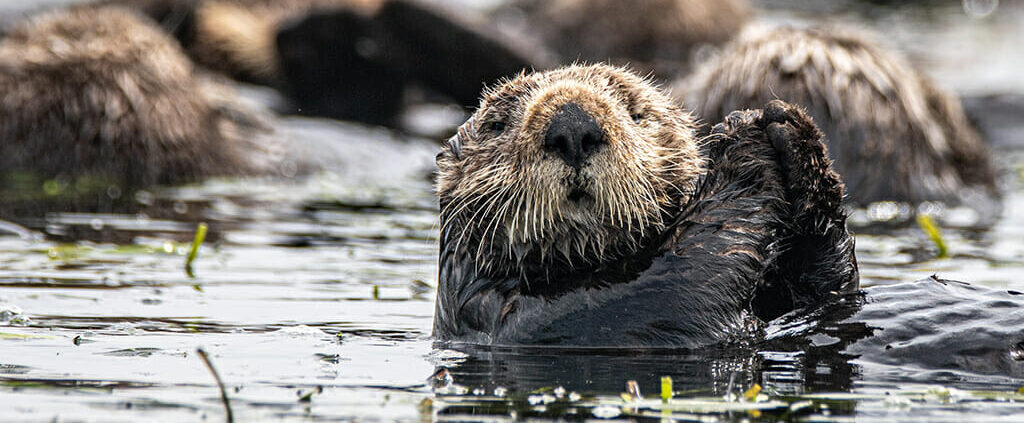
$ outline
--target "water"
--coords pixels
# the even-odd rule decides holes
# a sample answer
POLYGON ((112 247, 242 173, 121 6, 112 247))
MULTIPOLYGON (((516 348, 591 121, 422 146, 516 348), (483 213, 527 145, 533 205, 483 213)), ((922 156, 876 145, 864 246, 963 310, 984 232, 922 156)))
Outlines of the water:
MULTIPOLYGON (((1024 152, 1008 144, 998 150, 1008 192, 1003 217, 989 230, 943 227, 951 258, 937 259, 934 244, 916 227, 857 227, 857 252, 866 296, 831 305, 828 314, 777 321, 770 342, 695 352, 670 350, 574 350, 483 348, 434 349, 430 337, 436 269, 437 208, 429 178, 436 143, 370 128, 308 119, 286 119, 279 124, 284 133, 318 155, 329 170, 309 177, 208 181, 199 185, 153 190, 136 214, 50 214, 23 221, 33 232, 0 227, 0 421, 222 421, 225 412, 215 381, 195 351, 203 347, 225 381, 237 421, 442 420, 580 419, 598 417, 695 420, 932 421, 1019 421, 1024 412, 1024 376, 1003 368, 984 368, 995 360, 956 364, 970 370, 949 370, 950 363, 928 361, 949 344, 949 358, 973 346, 942 338, 963 331, 1024 339, 1024 330, 1012 326, 1021 301, 1007 291, 1024 291, 1024 191, 1020 182, 1024 152), (930 324, 937 332, 904 345, 893 330, 864 339, 865 326, 930 324), (195 279, 184 272, 185 255, 197 223, 209 222, 212 230, 195 263, 195 279), (986 291, 928 281, 905 284, 932 275, 972 282, 986 291), (658 399, 662 375, 672 377, 676 399, 666 405, 658 399), (622 399, 629 380, 636 380, 644 400, 622 399), (885 348, 871 342, 890 344, 907 355, 872 354, 885 348), (907 309, 906 296, 934 308, 907 309)), ((941 83, 971 93, 1024 92, 1004 48, 1020 27, 1004 24, 1011 13, 996 13, 998 19, 972 21, 956 31, 1001 34, 996 44, 977 43, 970 53, 986 59, 962 62, 950 58, 967 52, 940 47, 939 28, 961 18, 954 6, 939 20, 906 19, 896 43, 906 43, 918 63, 954 63, 929 68, 941 83)), ((770 20, 814 20, 813 14, 768 10, 770 20)), ((848 20, 869 22, 885 8, 843 12, 848 20)), ((1003 351, 1002 363, 1024 355, 1024 351, 1003 351)), ((921 9, 897 9, 904 16, 917 16, 921 9)))

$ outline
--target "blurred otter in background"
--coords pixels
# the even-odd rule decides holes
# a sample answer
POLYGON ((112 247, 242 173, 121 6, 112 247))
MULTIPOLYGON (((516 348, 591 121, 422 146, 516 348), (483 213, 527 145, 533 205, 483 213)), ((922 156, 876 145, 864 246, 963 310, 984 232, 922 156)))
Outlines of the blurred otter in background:
POLYGON ((136 8, 161 23, 164 28, 175 36, 196 63, 209 69, 221 72, 241 81, 272 85, 280 81, 281 72, 276 53, 275 38, 278 28, 293 19, 299 19, 317 9, 324 8, 334 8, 345 9, 364 16, 370 16, 384 0, 100 0, 104 3, 136 8))
POLYGON ((725 48, 718 57, 705 63, 690 80, 683 83, 686 103, 708 122, 716 122, 733 110, 756 107, 774 98, 804 106, 826 135, 829 152, 850 193, 850 203, 861 206, 880 201, 966 203, 989 213, 999 209, 995 174, 986 145, 969 122, 957 98, 941 90, 899 56, 878 46, 863 34, 834 28, 808 30, 782 28, 766 31, 752 31, 725 48))
MULTIPOLYGON (((85 6, 40 14, 11 29, 0 42, 0 142, 3 147, 0 163, 5 185, 21 180, 61 180, 83 186, 87 180, 104 195, 152 185, 182 183, 209 176, 260 173, 269 167, 273 146, 266 144, 271 138, 258 136, 265 130, 257 118, 237 103, 232 90, 198 73, 177 44, 148 19, 121 8, 85 6)), ((5 208, 14 200, 6 197, 5 208)))
POLYGON ((553 50, 563 64, 579 60, 587 62, 608 62, 620 65, 627 64, 642 74, 652 72, 662 80, 674 78, 690 68, 693 54, 702 46, 724 44, 734 37, 750 19, 751 11, 745 0, 517 0, 491 14, 497 22, 520 22, 518 31, 539 38, 540 43, 553 50))
POLYGON ((466 107, 475 105, 482 85, 541 63, 525 53, 492 38, 479 24, 463 18, 453 11, 410 0, 144 0, 140 2, 111 0, 116 3, 137 6, 160 22, 179 39, 197 63, 244 81, 270 85, 280 88, 294 102, 292 110, 299 113, 396 127, 408 86, 420 86, 466 107))

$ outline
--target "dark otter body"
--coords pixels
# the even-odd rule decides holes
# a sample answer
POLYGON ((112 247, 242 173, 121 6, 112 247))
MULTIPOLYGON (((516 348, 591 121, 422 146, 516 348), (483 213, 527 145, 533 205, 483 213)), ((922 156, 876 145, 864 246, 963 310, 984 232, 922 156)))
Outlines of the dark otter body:
POLYGON ((670 175, 658 176, 658 159, 624 152, 634 144, 667 142, 636 136, 636 131, 652 130, 645 119, 661 122, 649 133, 663 138, 667 127, 681 132, 663 153, 675 157, 697 142, 687 134, 688 122, 673 122, 674 109, 642 82, 605 67, 570 67, 533 77, 523 75, 485 98, 481 109, 439 157, 442 223, 438 296, 433 333, 438 340, 488 344, 550 344, 600 346, 661 346, 694 347, 743 339, 756 331, 760 322, 799 307, 815 304, 837 292, 855 289, 858 281, 851 237, 841 208, 842 186, 826 159, 820 132, 800 110, 782 103, 772 103, 764 113, 749 111, 730 115, 698 153, 708 163, 705 171, 692 161, 667 164, 670 175), (665 201, 652 206, 660 218, 625 221, 615 218, 617 207, 604 207, 602 196, 610 195, 624 208, 645 207, 605 192, 602 185, 617 183, 604 177, 630 178, 625 171, 638 164, 646 169, 643 177, 661 180, 683 175, 649 192, 665 201), (544 134, 545 145, 560 140, 609 138, 607 146, 598 144, 582 163, 558 148, 545 147, 516 160, 515 155, 537 140, 530 132, 544 134), (555 185, 542 191, 557 197, 530 196, 513 211, 501 204, 502 188, 489 195, 488 178, 502 179, 510 191, 529 190, 517 184, 555 185), (564 180, 536 172, 562 172, 554 156, 576 167, 570 173, 594 180, 568 190, 568 199, 557 198, 564 180), (632 107, 643 109, 635 130, 619 117, 617 98, 634 98, 632 107), (492 140, 484 120, 504 112, 508 134, 492 140), (603 110, 608 116, 588 116, 572 110, 578 102, 581 109, 603 110), (545 218, 545 208, 568 208, 545 218), (548 124, 544 109, 559 110, 548 124), (594 127, 563 122, 587 122, 590 118, 598 122, 594 127), (503 161, 518 163, 515 170, 504 170, 503 161), (529 104, 523 112, 513 104, 529 104), (560 136, 564 124, 573 129, 560 136), (583 200, 583 210, 571 208, 583 200), (593 168, 599 162, 611 169, 593 168), (596 236, 600 244, 587 243, 596 236))
MULTIPOLYGON (((475 106, 481 86, 540 63, 528 57, 452 11, 413 0, 148 0, 135 3, 177 37, 198 64, 227 74, 240 80, 277 87, 293 101, 287 112, 392 126, 397 126, 407 88, 413 86, 427 89, 466 107, 475 106)), ((109 0, 120 4, 126 0, 109 0)))
MULTIPOLYGON (((216 175, 256 174, 268 168, 269 145, 264 145, 260 121, 234 101, 233 91, 197 73, 176 43, 146 19, 121 8, 81 7, 39 15, 12 29, 0 42, 0 166, 6 185, 26 180, 54 180, 75 186, 86 184, 99 185, 99 192, 107 193, 110 186, 118 193, 155 184, 181 183, 216 175)), ((5 207, 15 202, 8 196, 5 207)))
POLYGON ((706 63, 689 84, 688 101, 700 116, 713 122, 734 110, 758 106, 774 98, 804 106, 824 132, 829 151, 850 192, 850 201, 857 206, 883 201, 967 203, 990 212, 998 196, 994 173, 985 144, 968 121, 958 101, 936 87, 901 58, 878 47, 860 35, 845 31, 803 30, 782 28, 746 37, 727 47, 719 57, 706 63))
POLYGON ((661 376, 672 377, 674 390, 695 390, 718 396, 740 392, 757 383, 766 391, 779 393, 844 392, 866 384, 940 384, 950 388, 993 391, 1017 391, 1024 377, 1024 294, 1014 291, 990 289, 959 282, 930 278, 918 281, 883 285, 838 295, 819 306, 793 312, 769 323, 764 341, 691 350, 681 349, 611 348, 586 350, 522 346, 513 348, 467 345, 455 347, 469 356, 443 365, 458 384, 473 389, 502 387, 521 394, 556 385, 574 391, 619 393, 625 380, 636 380, 644 390, 659 386, 661 376))
POLYGON ((342 8, 319 10, 281 27, 275 38, 286 89, 305 112, 339 118, 392 125, 402 108, 402 96, 408 86, 417 86, 443 96, 466 108, 476 105, 481 87, 540 63, 446 10, 409 0, 385 0, 371 17, 342 8))

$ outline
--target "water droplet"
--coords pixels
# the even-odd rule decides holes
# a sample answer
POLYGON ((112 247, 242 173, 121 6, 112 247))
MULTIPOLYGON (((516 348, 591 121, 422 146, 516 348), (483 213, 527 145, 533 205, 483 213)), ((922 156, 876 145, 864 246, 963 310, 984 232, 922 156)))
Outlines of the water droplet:
POLYGON ((999 5, 999 0, 963 0, 963 8, 966 14, 972 18, 979 19, 987 17, 994 13, 997 9, 999 5))
POLYGON ((135 193, 135 197, 136 201, 142 205, 146 205, 147 206, 152 204, 154 199, 153 194, 149 192, 144 190, 140 190, 135 193))
POLYGON ((1024 342, 1020 342, 1010 349, 1010 356, 1013 360, 1018 361, 1024 361, 1024 342))

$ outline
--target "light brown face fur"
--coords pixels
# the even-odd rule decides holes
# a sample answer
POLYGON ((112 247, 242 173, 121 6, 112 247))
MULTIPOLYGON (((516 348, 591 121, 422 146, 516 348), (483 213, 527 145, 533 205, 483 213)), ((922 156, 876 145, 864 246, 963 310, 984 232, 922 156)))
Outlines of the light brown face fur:
POLYGON ((440 169, 438 187, 442 208, 442 237, 467 254, 474 255, 478 268, 510 269, 526 260, 546 263, 556 259, 572 265, 597 264, 635 251, 645 239, 663 229, 665 214, 691 193, 696 177, 703 172, 691 116, 655 87, 627 70, 601 65, 567 67, 542 73, 522 74, 487 90, 479 108, 442 150, 437 160, 440 169), (545 135, 555 114, 565 105, 573 103, 595 119, 606 140, 577 170, 545 147, 545 135))

